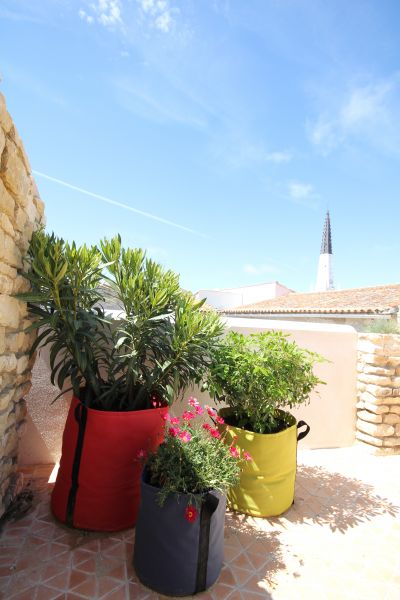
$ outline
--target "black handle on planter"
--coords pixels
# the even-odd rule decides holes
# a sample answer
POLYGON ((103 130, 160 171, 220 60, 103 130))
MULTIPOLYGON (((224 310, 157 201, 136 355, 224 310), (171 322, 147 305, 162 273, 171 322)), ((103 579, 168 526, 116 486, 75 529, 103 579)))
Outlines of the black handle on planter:
POLYGON ((310 431, 310 427, 306 422, 302 420, 297 423, 297 428, 299 431, 299 428, 305 426, 306 428, 304 431, 298 432, 297 439, 297 441, 299 441, 307 436, 310 431))
POLYGON ((195 594, 196 593, 206 590, 207 571, 207 567, 209 551, 209 543, 210 533, 211 517, 216 510, 219 504, 219 499, 214 495, 208 492, 205 497, 201 508, 200 519, 199 544, 198 551, 198 559, 195 594))
POLYGON ((78 430, 71 475, 71 485, 68 497, 66 511, 66 523, 71 526, 73 526, 73 519, 77 492, 79 485, 79 472, 84 440, 87 418, 87 407, 83 404, 79 402, 76 407, 74 413, 74 417, 78 424, 78 430))

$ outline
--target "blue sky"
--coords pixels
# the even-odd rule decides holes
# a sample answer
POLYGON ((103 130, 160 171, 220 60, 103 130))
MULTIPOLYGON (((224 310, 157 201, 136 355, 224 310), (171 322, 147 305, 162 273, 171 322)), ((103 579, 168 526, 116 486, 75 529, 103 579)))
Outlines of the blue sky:
POLYGON ((400 5, 396 0, 154 0, 0 0, 0 86, 27 150, 46 209, 47 228, 68 239, 91 243, 120 231, 126 245, 147 247, 149 255, 180 273, 182 286, 191 289, 237 286, 277 280, 298 291, 311 291, 314 287, 325 212, 329 208, 332 222, 335 284, 339 289, 397 282, 399 278, 400 102, 400 39, 398 32, 400 5))

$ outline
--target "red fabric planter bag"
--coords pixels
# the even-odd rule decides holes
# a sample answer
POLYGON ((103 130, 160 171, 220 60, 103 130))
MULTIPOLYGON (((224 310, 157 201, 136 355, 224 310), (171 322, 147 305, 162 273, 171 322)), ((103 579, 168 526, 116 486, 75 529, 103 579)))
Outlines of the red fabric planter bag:
POLYGON ((139 449, 154 450, 163 440, 165 422, 161 417, 168 412, 168 407, 123 412, 103 411, 87 408, 77 398, 73 397, 64 430, 60 466, 52 495, 51 506, 55 517, 68 525, 78 528, 100 531, 116 531, 131 527, 136 523, 137 513, 140 499, 140 478, 143 467, 137 457, 139 449))

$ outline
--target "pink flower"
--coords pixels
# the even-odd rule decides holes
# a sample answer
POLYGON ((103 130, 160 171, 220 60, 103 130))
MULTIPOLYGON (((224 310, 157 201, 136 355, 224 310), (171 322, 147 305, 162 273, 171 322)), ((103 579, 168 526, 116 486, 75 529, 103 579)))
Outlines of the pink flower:
POLYGON ((202 428, 208 431, 211 431, 212 428, 211 428, 210 424, 206 423, 205 422, 202 426, 202 428))
POLYGON ((185 512, 185 516, 186 520, 190 522, 194 522, 197 519, 198 513, 197 509, 192 505, 188 505, 186 508, 185 512))
POLYGON ((179 424, 180 420, 178 417, 172 417, 171 416, 170 421, 172 425, 176 425, 179 424))
POLYGON ((184 411, 182 415, 182 419, 189 421, 195 418, 196 416, 196 414, 190 411, 184 411))
POLYGON ((220 439, 221 437, 221 436, 220 432, 216 429, 210 428, 209 433, 210 431, 211 436, 217 439, 220 439))
POLYGON ((169 421, 170 420, 170 416, 169 413, 165 413, 167 414, 161 414, 161 418, 165 421, 169 421))
POLYGON ((234 446, 230 446, 229 450, 232 457, 237 458, 239 458, 239 451, 234 446))
POLYGON ((179 436, 184 443, 186 443, 190 441, 191 437, 190 433, 186 431, 183 431, 179 433, 179 436))
POLYGON ((208 414, 210 417, 214 417, 218 415, 217 414, 216 410, 207 405, 205 405, 206 411, 207 409, 208 414))
POLYGON ((226 423, 225 422, 223 418, 217 415, 216 418, 217 423, 222 424, 226 423))
POLYGON ((243 451, 243 458, 247 461, 251 461, 253 460, 251 455, 246 451, 243 451))
POLYGON ((140 459, 145 459, 147 457, 147 453, 145 449, 139 449, 136 455, 137 458, 140 459))
POLYGON ((190 397, 188 401, 188 404, 194 408, 200 405, 197 399, 193 397, 190 397))
POLYGON ((169 435, 173 436, 171 437, 176 437, 180 432, 179 428, 177 427, 170 427, 168 430, 169 435))
POLYGON ((199 405, 198 404, 195 408, 195 411, 196 415, 202 415, 204 413, 204 409, 199 405))

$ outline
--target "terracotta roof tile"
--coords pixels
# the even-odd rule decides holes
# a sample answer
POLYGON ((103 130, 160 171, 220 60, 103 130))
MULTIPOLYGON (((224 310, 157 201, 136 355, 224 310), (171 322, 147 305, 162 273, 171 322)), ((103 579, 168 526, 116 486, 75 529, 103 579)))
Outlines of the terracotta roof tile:
POLYGON ((290 313, 349 313, 374 314, 396 312, 400 304, 400 283, 382 286, 358 288, 334 291, 306 293, 291 293, 285 296, 263 301, 249 305, 232 308, 221 311, 226 314, 251 314, 290 313))

